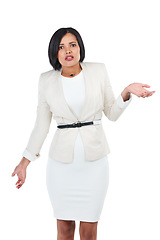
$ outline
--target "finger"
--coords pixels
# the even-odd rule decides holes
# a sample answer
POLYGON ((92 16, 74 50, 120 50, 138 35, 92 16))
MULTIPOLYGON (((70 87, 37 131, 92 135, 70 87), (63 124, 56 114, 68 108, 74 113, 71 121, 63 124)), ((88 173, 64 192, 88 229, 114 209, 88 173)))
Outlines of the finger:
POLYGON ((153 95, 153 92, 147 91, 144 93, 142 93, 142 96, 143 98, 148 97, 153 95))
POLYGON ((16 170, 14 170, 11 176, 15 176, 16 172, 16 170))
POLYGON ((19 180, 18 180, 16 184, 19 185, 20 184, 21 186, 24 182, 25 181, 21 179, 19 180))
POLYGON ((147 93, 146 92, 142 92, 141 95, 141 97, 144 97, 142 98, 146 97, 147 93))
POLYGON ((25 183, 23 182, 19 183, 16 187, 18 188, 23 187, 21 186, 25 183))
POLYGON ((153 95, 155 91, 148 91, 147 94, 147 96, 149 96, 153 95))
POLYGON ((150 86, 147 84, 142 84, 142 88, 143 87, 149 88, 150 86))
POLYGON ((150 92, 149 95, 153 95, 154 93, 155 92, 150 92))
POLYGON ((11 176, 15 176, 16 173, 17 175, 17 167, 16 167, 13 172, 11 176))
POLYGON ((20 183, 21 182, 20 178, 15 184, 16 185, 20 183))
POLYGON ((23 185, 21 183, 17 185, 16 188, 19 188, 23 185))
POLYGON ((23 185, 19 185, 15 187, 17 188, 18 189, 23 185))

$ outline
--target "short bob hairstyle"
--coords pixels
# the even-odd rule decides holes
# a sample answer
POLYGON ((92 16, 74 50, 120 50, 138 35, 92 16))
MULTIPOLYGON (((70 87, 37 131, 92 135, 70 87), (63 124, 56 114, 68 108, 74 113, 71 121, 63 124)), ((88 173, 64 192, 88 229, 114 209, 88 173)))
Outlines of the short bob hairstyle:
POLYGON ((72 33, 76 38, 78 42, 80 49, 80 58, 79 62, 82 62, 84 60, 85 56, 85 49, 83 41, 79 33, 76 29, 70 27, 66 28, 61 28, 56 31, 51 38, 49 43, 48 52, 49 61, 52 66, 55 70, 60 70, 62 66, 58 60, 57 54, 58 56, 59 45, 62 38, 66 33, 72 33))

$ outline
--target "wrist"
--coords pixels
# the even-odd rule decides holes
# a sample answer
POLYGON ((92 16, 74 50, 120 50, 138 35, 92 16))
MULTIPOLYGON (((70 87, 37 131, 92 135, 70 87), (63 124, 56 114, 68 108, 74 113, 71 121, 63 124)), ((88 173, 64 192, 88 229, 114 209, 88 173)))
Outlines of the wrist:
POLYGON ((128 85, 123 91, 121 94, 124 101, 126 101, 130 99, 130 93, 128 87, 128 85))
POLYGON ((23 157, 20 163, 22 166, 26 168, 29 164, 31 161, 24 157, 23 157))

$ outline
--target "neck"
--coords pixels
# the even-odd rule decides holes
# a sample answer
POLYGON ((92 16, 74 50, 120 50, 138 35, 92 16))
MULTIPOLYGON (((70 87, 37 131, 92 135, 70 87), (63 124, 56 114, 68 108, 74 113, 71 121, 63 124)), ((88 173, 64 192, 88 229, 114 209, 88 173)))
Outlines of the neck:
POLYGON ((73 77, 77 75, 81 72, 82 69, 79 63, 79 62, 75 65, 70 67, 62 66, 62 70, 61 75, 67 77, 73 77))

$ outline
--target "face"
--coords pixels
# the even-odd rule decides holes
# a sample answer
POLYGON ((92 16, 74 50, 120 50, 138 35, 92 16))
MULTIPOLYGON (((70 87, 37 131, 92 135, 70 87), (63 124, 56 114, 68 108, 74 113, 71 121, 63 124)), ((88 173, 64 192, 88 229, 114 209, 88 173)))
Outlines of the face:
POLYGON ((80 58, 80 48, 77 40, 75 36, 76 35, 70 34, 72 33, 68 33, 64 35, 60 42, 58 52, 58 59, 61 65, 65 67, 70 67, 75 65, 79 62, 80 58), (70 54, 70 57, 66 57, 69 56, 70 54))

